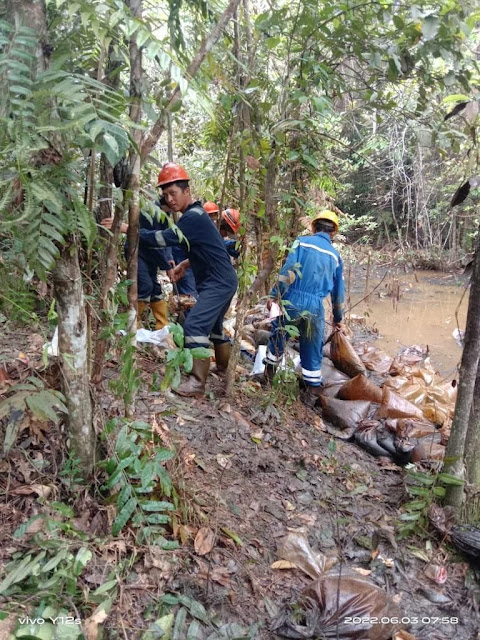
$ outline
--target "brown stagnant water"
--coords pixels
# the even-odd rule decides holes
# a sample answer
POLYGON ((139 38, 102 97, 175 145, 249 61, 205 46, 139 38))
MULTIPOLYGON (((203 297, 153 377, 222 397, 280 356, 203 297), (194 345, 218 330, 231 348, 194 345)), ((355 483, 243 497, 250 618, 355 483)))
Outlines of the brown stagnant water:
MULTIPOLYGON (((461 358, 461 349, 451 334, 457 326, 457 313, 459 329, 464 331, 468 304, 468 290, 464 296, 466 278, 462 276, 462 281, 452 275, 432 272, 418 271, 394 276, 389 274, 378 288, 369 298, 352 309, 352 314, 365 315, 367 327, 377 329, 380 335, 374 344, 394 356, 402 347, 414 345, 428 346, 432 364, 439 373, 446 378, 454 377, 461 358), (399 301, 394 300, 398 290, 400 294, 399 301)), ((351 301, 353 305, 364 297, 365 289, 365 273, 362 280, 355 274, 355 284, 352 277, 351 301)), ((375 277, 370 280, 369 291, 380 282, 380 277, 375 277)))

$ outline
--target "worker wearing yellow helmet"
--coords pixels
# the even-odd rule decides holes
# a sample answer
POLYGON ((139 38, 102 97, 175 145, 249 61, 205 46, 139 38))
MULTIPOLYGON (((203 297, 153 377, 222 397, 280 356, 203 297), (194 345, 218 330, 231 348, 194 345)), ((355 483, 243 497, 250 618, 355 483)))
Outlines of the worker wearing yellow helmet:
POLYGON ((312 235, 300 236, 291 247, 288 257, 279 274, 278 281, 270 293, 269 308, 274 300, 283 301, 284 314, 274 320, 265 360, 267 378, 272 379, 277 366, 281 362, 288 334, 285 329, 286 324, 297 324, 300 336, 300 357, 303 377, 306 387, 305 402, 312 406, 322 391, 322 375, 321 371, 325 321, 323 299, 331 294, 333 309, 333 328, 340 329, 343 318, 344 295, 343 263, 340 254, 332 245, 333 238, 338 230, 339 224, 338 216, 332 210, 323 210, 315 216, 311 223, 312 235))

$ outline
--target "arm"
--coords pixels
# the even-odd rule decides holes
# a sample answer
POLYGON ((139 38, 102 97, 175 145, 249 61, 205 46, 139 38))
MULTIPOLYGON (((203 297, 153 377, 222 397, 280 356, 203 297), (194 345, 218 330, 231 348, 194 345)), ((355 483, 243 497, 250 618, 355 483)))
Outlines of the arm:
POLYGON ((280 271, 277 281, 272 288, 270 294, 270 298, 278 299, 279 296, 283 297, 290 286, 294 281, 296 277, 295 267, 299 261, 299 245, 295 243, 294 244, 284 264, 280 271))
POLYGON ((340 325, 343 319, 344 310, 345 288, 343 272, 343 263, 340 257, 338 268, 337 266, 334 278, 334 285, 331 293, 331 297, 333 309, 333 315, 335 325, 340 325))
MULTIPOLYGON (((113 221, 113 217, 109 217, 111 218, 105 218, 100 221, 100 224, 105 228, 110 230, 112 227, 113 221)), ((122 222, 120 226, 120 233, 125 234, 127 234, 128 230, 128 224, 122 222)))

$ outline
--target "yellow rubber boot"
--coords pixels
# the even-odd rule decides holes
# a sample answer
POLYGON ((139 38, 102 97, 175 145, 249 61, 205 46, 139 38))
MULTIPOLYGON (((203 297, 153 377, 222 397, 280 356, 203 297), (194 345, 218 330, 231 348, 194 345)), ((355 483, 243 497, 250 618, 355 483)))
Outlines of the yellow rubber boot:
POLYGON ((167 303, 165 300, 150 302, 150 306, 156 322, 155 326, 155 330, 163 329, 168 323, 168 308, 167 303))
POLYGON ((141 317, 146 308, 147 304, 147 302, 143 301, 138 301, 137 306, 137 329, 140 329, 142 325, 141 317))

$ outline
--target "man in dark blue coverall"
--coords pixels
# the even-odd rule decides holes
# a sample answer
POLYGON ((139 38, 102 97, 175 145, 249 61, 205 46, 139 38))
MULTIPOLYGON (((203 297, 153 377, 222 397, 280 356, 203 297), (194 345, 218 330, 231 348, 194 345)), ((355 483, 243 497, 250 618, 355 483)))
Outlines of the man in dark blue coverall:
POLYGON ((312 235, 299 237, 292 247, 285 263, 280 272, 277 283, 270 292, 270 299, 267 305, 269 309, 273 300, 284 300, 284 312, 288 320, 282 315, 274 320, 265 360, 266 368, 266 377, 272 379, 276 368, 282 359, 287 335, 284 324, 297 324, 300 334, 300 355, 303 379, 307 388, 304 401, 311 406, 322 391, 322 375, 321 371, 325 321, 323 302, 324 298, 331 294, 333 309, 334 329, 340 329, 343 317, 344 295, 343 263, 339 253, 332 245, 333 238, 338 229, 338 217, 333 211, 323 210, 312 222, 312 235))
MULTIPOLYGON (((191 268, 188 268, 182 278, 176 282, 178 294, 189 295, 197 299, 198 297, 198 293, 196 288, 195 279, 191 268)), ((173 246, 167 249, 172 252, 171 253, 172 258, 176 266, 186 259, 186 254, 184 249, 180 246, 173 246)), ((170 216, 170 212, 164 196, 160 198, 159 204, 163 211, 170 216)), ((169 227, 168 223, 161 228, 165 229, 169 227)))
MULTIPOLYGON (((154 231, 140 230, 140 246, 162 247, 173 246, 182 246, 188 258, 175 267, 173 275, 174 281, 183 277, 187 268, 191 267, 194 275, 198 294, 197 302, 188 315, 184 325, 185 347, 191 349, 198 347, 209 347, 210 341, 214 344, 216 364, 219 371, 227 368, 230 352, 230 341, 223 331, 223 318, 229 307, 238 285, 237 277, 220 234, 199 202, 194 202, 191 196, 189 185, 189 177, 185 169, 174 163, 166 163, 158 175, 158 184, 161 188, 168 208, 175 213, 182 213, 177 225, 179 233, 175 230, 154 231)), ((184 396, 203 396, 210 365, 209 358, 194 358, 192 371, 188 380, 179 386, 177 393, 184 396)))
MULTIPOLYGON (((137 326, 141 328, 141 317, 145 309, 149 304, 155 319, 155 329, 160 330, 168 324, 168 308, 162 288, 157 278, 158 269, 163 270, 172 276, 173 262, 171 250, 167 248, 150 247, 144 246, 139 248, 138 259, 137 285, 138 289, 137 326)), ((140 228, 152 232, 168 228, 168 222, 161 221, 155 218, 150 219, 142 212, 140 218, 140 228)), ((105 228, 110 229, 114 218, 105 218, 100 222, 105 228)), ((122 222, 120 232, 126 234, 128 230, 128 224, 122 222)), ((127 245, 125 245, 125 254, 127 251, 127 245)))

